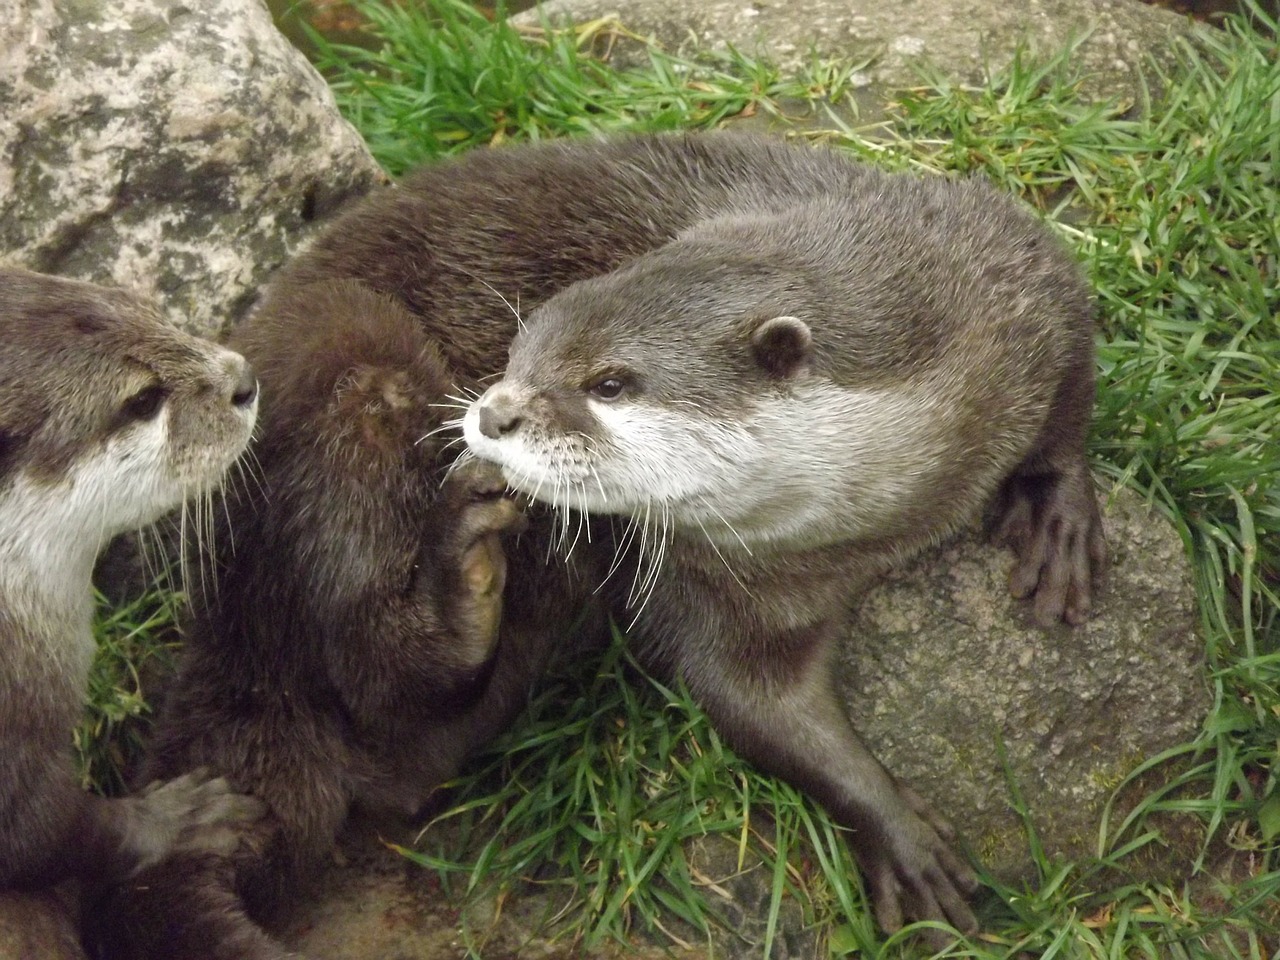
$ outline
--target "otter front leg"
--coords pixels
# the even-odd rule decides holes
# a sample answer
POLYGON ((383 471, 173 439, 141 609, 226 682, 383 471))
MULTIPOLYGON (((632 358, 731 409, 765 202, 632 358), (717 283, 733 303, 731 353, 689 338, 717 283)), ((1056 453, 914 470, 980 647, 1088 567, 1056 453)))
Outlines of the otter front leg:
POLYGON ((1076 625, 1087 619, 1094 594, 1102 582, 1107 553, 1099 512, 1086 467, 1082 462, 1065 470, 1038 472, 1036 465, 1024 465, 1003 485, 997 507, 1000 517, 993 540, 999 545, 1011 548, 1017 560, 1010 576, 1010 592, 1019 599, 1033 595, 1035 622, 1047 627, 1060 620, 1076 625))
POLYGON ((996 499, 994 542, 1012 549, 1017 561, 1010 575, 1010 593, 1020 599, 1034 594, 1035 621, 1045 626, 1064 620, 1073 625, 1087 620, 1095 591, 1100 587, 1108 555, 1085 453, 1085 440, 1093 398, 1092 349, 1087 343, 1057 390, 1048 419, 1031 454, 1022 461, 1004 483, 996 499))
POLYGON ((442 555, 436 562, 420 566, 419 591, 431 595, 441 590, 434 578, 443 578, 449 588, 443 591, 446 614, 461 642, 455 653, 466 665, 482 667, 492 656, 498 640, 507 572, 507 562, 502 539, 523 531, 527 524, 519 507, 505 495, 506 485, 499 467, 476 459, 457 465, 443 493, 443 510, 457 518, 443 545, 431 546, 442 555))
MULTIPOLYGON (((893 932, 906 922, 932 920, 947 922, 966 934, 977 930, 977 920, 966 899, 978 888, 975 873, 949 848, 955 831, 913 791, 896 783, 859 739, 835 697, 826 651, 821 649, 784 679, 758 672, 745 666, 752 658, 722 650, 717 655, 688 658, 681 664, 687 684, 718 729, 736 750, 764 770, 787 780, 817 800, 846 828, 874 905, 876 920, 883 930, 893 932)), ((795 652, 797 645, 780 644, 776 648, 795 652)))

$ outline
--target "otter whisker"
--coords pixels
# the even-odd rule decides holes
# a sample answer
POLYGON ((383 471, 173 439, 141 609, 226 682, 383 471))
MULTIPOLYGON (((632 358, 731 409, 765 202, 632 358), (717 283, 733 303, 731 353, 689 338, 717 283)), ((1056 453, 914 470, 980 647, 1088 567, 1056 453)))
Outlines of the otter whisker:
MULTIPOLYGON (((459 430, 463 421, 460 419, 452 419, 444 421, 441 425, 429 430, 417 438, 414 442, 415 447, 431 437, 454 430, 459 430)), ((459 435, 453 442, 463 439, 459 435)))
POLYGON ((468 448, 464 448, 460 454, 445 468, 438 485, 442 488, 448 483, 457 469, 477 459, 474 453, 468 448))
MULTIPOLYGON (((711 503, 705 496, 699 496, 699 502, 716 517, 725 528, 731 533, 748 556, 755 556, 746 541, 736 529, 711 503)), ((705 536, 710 536, 705 528, 700 525, 705 536)))
POLYGON ((440 449, 440 453, 446 453, 456 446, 463 445, 463 450, 466 451, 465 440, 462 436, 455 436, 443 444, 440 449))
MULTIPOLYGON (((236 461, 235 466, 236 470, 248 480, 252 480, 259 494, 265 501, 269 501, 269 492, 262 481, 263 471, 262 465, 254 445, 250 444, 236 461)), ((245 491, 248 495, 248 487, 246 481, 245 491)))
MULTIPOLYGON (((592 592, 597 595, 620 566, 630 546, 635 534, 636 517, 628 515, 622 536, 613 536, 614 552, 610 565, 599 583, 592 592)), ((609 519, 611 530, 616 531, 617 522, 619 518, 611 515, 609 519)))
MULTIPOLYGON (((564 556, 565 561, 570 559, 577 544, 583 533, 585 526, 587 533, 587 539, 590 544, 590 528, 585 522, 584 513, 580 510, 573 510, 572 513, 577 517, 577 527, 575 531, 573 540, 564 556)), ((580 500, 585 499, 580 496, 580 500)))
POLYGON ((747 588, 745 584, 733 568, 705 528, 700 520, 696 520, 706 539, 714 552, 721 561, 732 578, 742 589, 747 596, 752 599, 756 599, 753 593, 747 588))
POLYGON ((510 301, 499 291, 484 279, 473 275, 473 278, 487 288, 493 293, 505 304, 516 320, 518 329, 524 330, 524 322, 517 307, 512 305, 510 301))
POLYGON ((478 397, 478 392, 475 396, 469 397, 464 396, 446 395, 446 399, 451 402, 436 402, 427 404, 428 408, 443 409, 450 409, 467 410, 478 397))
MULTIPOLYGON (((628 597, 628 605, 635 605, 631 621, 627 625, 626 630, 630 631, 635 625, 656 590, 668 543, 669 523, 669 508, 666 501, 658 501, 657 505, 660 509, 660 525, 653 532, 656 542, 651 549, 647 565, 642 562, 637 568, 638 574, 641 566, 645 566, 644 575, 638 592, 639 603, 635 604, 635 598, 628 597)), ((649 503, 646 503, 645 526, 649 527, 649 503)))

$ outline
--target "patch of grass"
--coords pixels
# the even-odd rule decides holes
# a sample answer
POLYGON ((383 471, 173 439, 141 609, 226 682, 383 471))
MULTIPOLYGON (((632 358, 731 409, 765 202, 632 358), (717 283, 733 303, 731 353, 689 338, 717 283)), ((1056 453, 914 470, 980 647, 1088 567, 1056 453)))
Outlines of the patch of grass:
POLYGON ((151 699, 146 680, 171 668, 178 640, 176 630, 177 615, 183 601, 182 595, 159 586, 116 608, 98 594, 93 630, 98 652, 89 677, 87 711, 74 736, 84 786, 103 794, 123 793, 130 773, 141 756, 143 740, 149 721, 151 699))
POLYGON ((594 44, 610 44, 622 28, 612 21, 598 21, 569 30, 519 30, 500 15, 491 21, 466 0, 434 0, 404 5, 357 0, 351 5, 368 21, 371 33, 385 41, 375 49, 333 44, 312 30, 319 68, 326 73, 344 114, 360 129, 376 158, 392 175, 430 159, 480 145, 623 130, 664 130, 714 126, 726 118, 759 109, 776 110, 779 98, 841 100, 847 91, 853 68, 815 59, 804 77, 784 78, 769 64, 736 54, 695 63, 651 51, 647 70, 615 71, 589 53, 594 44))
MULTIPOLYGON (((862 898, 850 852, 828 816, 785 783, 762 777, 727 748, 682 685, 667 686, 646 675, 627 650, 625 638, 618 632, 602 664, 566 669, 548 685, 518 724, 486 752, 486 758, 458 784, 465 798, 438 819, 461 824, 446 848, 424 853, 425 846, 437 844, 438 831, 424 830, 423 849, 404 851, 413 860, 440 871, 448 887, 460 876, 463 894, 489 893, 518 877, 567 890, 567 904, 555 920, 591 945, 609 937, 624 941, 638 929, 682 944, 708 936, 709 924, 724 922, 712 893, 718 885, 690 856, 690 841, 716 835, 730 838, 737 852, 736 872, 749 867, 769 872, 773 893, 762 933, 767 944, 775 938, 784 895, 798 899, 808 923, 832 928, 838 917, 860 917, 862 898), (820 897, 811 896, 817 877, 829 877, 820 897)), ((861 942, 874 942, 870 926, 860 923, 861 942)))

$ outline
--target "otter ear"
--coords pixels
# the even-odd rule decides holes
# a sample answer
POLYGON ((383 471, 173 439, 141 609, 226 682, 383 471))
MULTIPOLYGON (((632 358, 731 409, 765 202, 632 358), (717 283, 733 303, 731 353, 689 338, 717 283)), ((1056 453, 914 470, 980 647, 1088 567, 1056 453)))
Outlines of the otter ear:
POLYGON ((769 376, 778 379, 791 379, 802 376, 808 372, 812 354, 812 336, 808 325, 798 318, 790 316, 778 316, 762 322, 752 333, 750 341, 755 360, 769 376))

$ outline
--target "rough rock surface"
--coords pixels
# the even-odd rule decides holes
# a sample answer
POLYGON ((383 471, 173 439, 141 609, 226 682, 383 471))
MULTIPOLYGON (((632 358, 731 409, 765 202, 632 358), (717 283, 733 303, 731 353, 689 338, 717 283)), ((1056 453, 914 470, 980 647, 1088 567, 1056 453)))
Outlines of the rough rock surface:
MULTIPOLYGON (((837 0, 704 0, 692 4, 682 0, 548 0, 541 9, 551 22, 583 23, 613 16, 629 32, 659 41, 667 50, 722 49, 729 45, 746 52, 760 51, 787 69, 807 65, 814 55, 867 61, 860 81, 886 88, 912 86, 920 81, 919 65, 925 61, 954 81, 979 83, 985 74, 1008 64, 1021 43, 1043 56, 1057 53, 1075 38, 1086 36, 1072 60, 1091 77, 1084 86, 1095 96, 1135 97, 1140 60, 1165 48, 1172 33, 1188 30, 1188 21, 1168 11, 1131 0, 1031 0, 1014 4, 997 0, 905 0, 895 3, 837 0)), ((644 62, 641 46, 623 39, 612 47, 614 61, 625 64, 644 62)), ((528 25, 538 24, 540 14, 530 11, 519 18, 528 25)))
MULTIPOLYGON (((1047 855, 1075 860, 1095 853, 1102 810, 1114 790, 1142 761, 1194 738, 1210 705, 1190 571, 1181 540, 1166 519, 1150 512, 1131 494, 1121 494, 1106 510, 1106 528, 1112 555, 1109 581, 1091 620, 1079 627, 1035 628, 1006 588, 1009 554, 971 539, 960 541, 891 574, 857 607, 846 652, 846 701, 856 725, 884 763, 952 819, 976 855, 994 873, 1010 881, 1031 875, 1027 835, 1011 803, 1010 780, 1025 802, 1047 855)), ((1182 875, 1192 858, 1198 836, 1188 835, 1136 867, 1149 875, 1182 875)), ((1166 825, 1175 835, 1194 826, 1188 821, 1166 825)), ((1122 802, 1110 823, 1118 824, 1126 809, 1122 802)))
POLYGON ((339 116, 323 79, 276 30, 261 0, 191 3, 181 0, 0 1, 0 258, 39 270, 128 287, 157 295, 172 320, 195 332, 213 333, 242 316, 264 279, 296 248, 308 227, 346 197, 364 191, 382 175, 355 130, 339 116))

